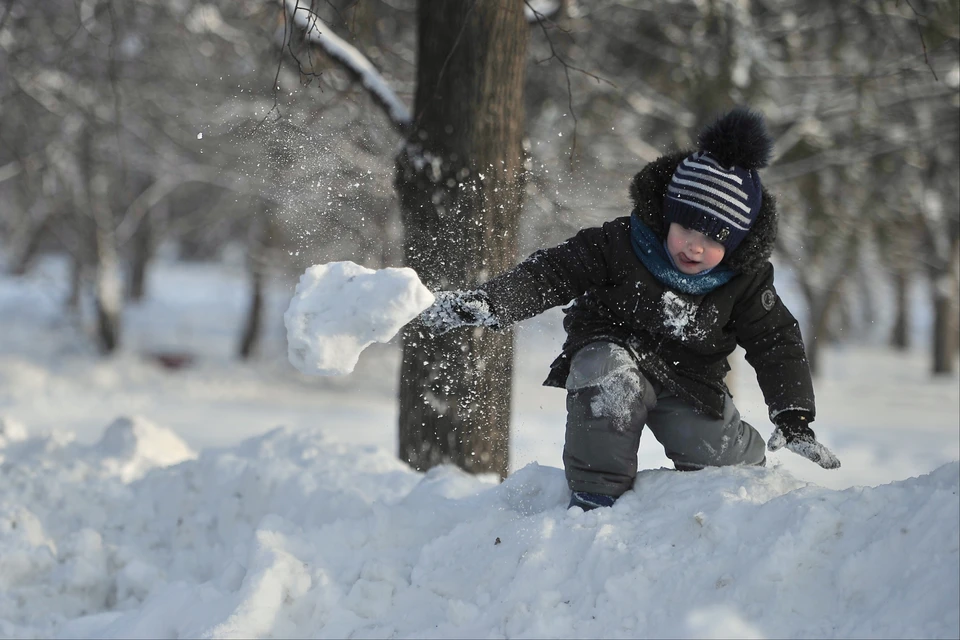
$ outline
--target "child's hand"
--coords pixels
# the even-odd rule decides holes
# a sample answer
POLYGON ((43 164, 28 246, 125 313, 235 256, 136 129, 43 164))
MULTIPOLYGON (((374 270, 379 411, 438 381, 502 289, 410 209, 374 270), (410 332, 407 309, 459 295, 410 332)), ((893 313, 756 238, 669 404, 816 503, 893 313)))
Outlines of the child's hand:
POLYGON ((814 431, 807 424, 806 416, 796 411, 788 411, 779 415, 775 420, 777 426, 768 442, 768 450, 774 452, 785 446, 789 450, 814 462, 826 469, 835 469, 841 466, 837 457, 826 447, 817 441, 814 431))
POLYGON ((499 322, 490 307, 485 294, 481 291, 440 291, 435 294, 436 298, 434 303, 419 315, 421 325, 435 335, 441 335, 455 328, 463 326, 487 326, 495 329, 499 327, 499 322))

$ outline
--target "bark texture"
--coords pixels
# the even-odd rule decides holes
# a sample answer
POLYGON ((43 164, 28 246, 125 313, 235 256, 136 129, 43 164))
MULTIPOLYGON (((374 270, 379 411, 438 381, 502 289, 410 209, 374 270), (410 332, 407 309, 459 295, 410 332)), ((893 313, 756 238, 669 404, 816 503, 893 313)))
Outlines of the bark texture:
MULTIPOLYGON (((396 183, 402 210, 405 261, 431 289, 469 289, 513 265, 517 258, 517 239, 524 184, 523 91, 528 27, 523 17, 523 0, 511 0, 506 3, 421 0, 418 7, 419 49, 414 129, 397 160, 396 183)), ((483 330, 459 330, 437 337, 410 329, 404 331, 400 385, 399 456, 419 470, 450 462, 472 473, 496 473, 505 478, 509 463, 509 425, 514 335, 483 330)))

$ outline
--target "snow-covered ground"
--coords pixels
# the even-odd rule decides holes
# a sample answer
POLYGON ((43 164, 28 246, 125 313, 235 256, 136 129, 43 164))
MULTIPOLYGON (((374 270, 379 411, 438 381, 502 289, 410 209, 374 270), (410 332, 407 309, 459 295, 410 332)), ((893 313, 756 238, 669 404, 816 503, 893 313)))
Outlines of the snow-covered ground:
MULTIPOLYGON (((101 360, 62 311, 64 264, 49 258, 25 279, 0 278, 0 636, 5 637, 804 637, 960 637, 960 394, 956 379, 932 380, 922 350, 899 355, 871 347, 829 348, 818 387, 817 433, 844 463, 839 471, 826 471, 786 451, 773 454, 768 469, 720 469, 688 474, 672 472, 656 442, 645 434, 637 486, 611 509, 569 512, 560 461, 563 433, 563 392, 538 386, 562 339, 555 312, 520 326, 513 427, 513 474, 502 485, 445 467, 417 474, 396 460, 396 345, 371 345, 349 376, 309 379, 288 363, 282 317, 295 283, 272 291, 264 356, 246 365, 232 358, 248 291, 242 273, 221 265, 158 264, 150 276, 148 299, 125 314, 125 347, 119 355, 101 360), (192 355, 192 365, 173 371, 156 364, 158 352, 192 355)), ((733 389, 742 413, 767 435, 771 429, 750 368, 740 364, 733 389)))

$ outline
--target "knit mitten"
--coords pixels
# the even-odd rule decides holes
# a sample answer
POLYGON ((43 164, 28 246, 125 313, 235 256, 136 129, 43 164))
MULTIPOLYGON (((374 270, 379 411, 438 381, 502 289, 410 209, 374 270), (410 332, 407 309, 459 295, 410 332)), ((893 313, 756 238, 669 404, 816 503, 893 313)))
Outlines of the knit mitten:
POLYGON ((785 446, 789 450, 810 460, 826 469, 835 469, 841 466, 837 457, 826 447, 817 441, 815 433, 808 425, 808 415, 801 411, 785 411, 774 418, 776 427, 768 442, 768 451, 776 451, 785 446))
POLYGON ((435 335, 441 335, 453 329, 464 326, 485 326, 495 329, 499 328, 499 321, 490 306, 486 294, 482 291, 441 291, 436 293, 434 303, 420 314, 419 318, 421 325, 435 335))

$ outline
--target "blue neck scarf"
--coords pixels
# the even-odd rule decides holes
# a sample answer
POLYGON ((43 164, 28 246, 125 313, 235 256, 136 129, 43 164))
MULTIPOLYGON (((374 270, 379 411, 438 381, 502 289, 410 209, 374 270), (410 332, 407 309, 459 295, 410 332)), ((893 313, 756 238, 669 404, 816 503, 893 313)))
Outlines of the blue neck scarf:
POLYGON ((649 227, 642 223, 636 215, 631 215, 631 241, 635 254, 656 279, 668 287, 689 295, 704 295, 726 283, 736 275, 735 271, 727 267, 718 266, 710 270, 692 275, 684 274, 676 268, 672 258, 665 248, 664 244, 649 227))

